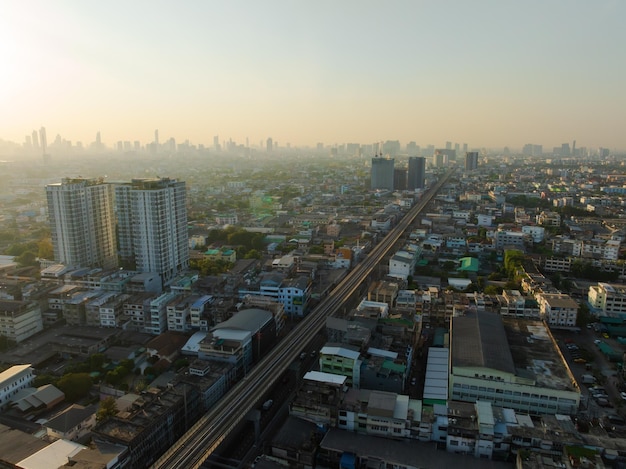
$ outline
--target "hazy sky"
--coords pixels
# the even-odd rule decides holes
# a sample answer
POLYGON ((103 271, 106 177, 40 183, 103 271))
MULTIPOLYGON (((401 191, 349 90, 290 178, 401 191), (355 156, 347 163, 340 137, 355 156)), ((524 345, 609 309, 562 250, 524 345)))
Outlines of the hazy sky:
POLYGON ((33 130, 45 125, 51 142, 57 133, 72 141, 92 142, 99 129, 106 144, 121 140, 151 141, 157 127, 162 141, 170 137, 211 145, 213 136, 256 144, 270 136, 282 144, 305 145, 396 140, 441 146, 445 141, 466 142, 472 147, 541 143, 547 148, 577 139, 577 146, 626 148, 626 0, 498 0, 418 1, 318 0, 182 1, 0 0, 0 138, 21 142, 33 130))

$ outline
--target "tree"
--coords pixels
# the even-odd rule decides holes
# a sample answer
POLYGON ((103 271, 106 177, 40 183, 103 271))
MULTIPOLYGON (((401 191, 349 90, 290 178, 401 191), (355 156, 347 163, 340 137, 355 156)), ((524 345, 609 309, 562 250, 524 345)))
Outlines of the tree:
POLYGON ((104 399, 100 401, 99 409, 96 413, 96 421, 102 421, 108 418, 116 415, 118 411, 115 398, 111 396, 109 396, 104 399))
POLYGON ((53 246, 51 241, 48 237, 39 241, 38 246, 38 250, 37 257, 44 259, 51 259, 54 257, 53 250, 53 246))
POLYGON ((84 397, 89 393, 92 385, 92 379, 88 373, 68 373, 58 380, 57 387, 64 392, 66 399, 71 402, 75 402, 84 397))
POLYGON ((93 371, 101 371, 105 361, 105 358, 103 354, 99 353, 95 354, 94 354, 89 357, 90 369, 93 371))

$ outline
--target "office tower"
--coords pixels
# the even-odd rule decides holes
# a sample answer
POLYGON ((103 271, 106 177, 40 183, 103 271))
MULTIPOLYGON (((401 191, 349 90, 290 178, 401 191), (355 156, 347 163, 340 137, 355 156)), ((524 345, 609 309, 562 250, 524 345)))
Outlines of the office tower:
POLYGON ((64 178, 61 183, 46 185, 46 191, 49 219, 55 260, 67 266, 96 267, 111 268, 117 266, 114 214, 113 209, 113 193, 110 185, 105 183, 100 179, 64 178))
POLYGON ((445 149, 447 150, 451 150, 452 148, 452 142, 448 141, 447 140, 445 149))
POLYGON ((39 141, 38 134, 36 130, 33 130, 32 135, 32 144, 34 149, 37 150, 39 147, 39 141))
POLYGON ((407 190, 407 168, 394 168, 394 190, 407 190))
POLYGON ((42 149, 42 153, 45 155, 47 151, 47 140, 46 131, 45 127, 41 127, 39 131, 40 143, 42 149))
POLYGON ((371 189, 379 189, 394 190, 394 159, 388 159, 377 157, 372 158, 371 177, 371 189))
POLYGON ((408 181, 407 186, 408 190, 413 191, 416 189, 423 189, 425 185, 425 171, 426 159, 423 157, 409 157, 408 164, 408 181))
POLYGON ((213 146, 214 150, 219 151, 221 150, 221 146, 219 142, 219 136, 214 136, 213 139, 213 146))
POLYGON ((129 183, 120 184, 115 187, 115 198, 118 226, 119 255, 123 265, 144 272, 158 273, 165 285, 181 272, 188 268, 189 262, 186 203, 186 183, 167 178, 154 179, 134 179, 129 183))
POLYGON ((269 137, 266 142, 266 151, 268 152, 272 152, 273 150, 273 141, 271 137, 269 137))
POLYGON ((159 132, 157 128, 154 133, 155 137, 154 138, 154 142, 157 148, 159 144, 159 132))
POLYGON ((466 153, 465 162, 465 170, 467 171, 471 171, 477 169, 478 165, 478 152, 468 152, 466 153))
POLYGON ((463 150, 462 150, 465 154, 468 150, 468 145, 467 143, 463 143, 463 150))
POLYGON ((444 166, 448 164, 452 161, 456 161, 456 151, 452 149, 436 149, 434 155, 433 161, 435 167, 440 167, 444 166))

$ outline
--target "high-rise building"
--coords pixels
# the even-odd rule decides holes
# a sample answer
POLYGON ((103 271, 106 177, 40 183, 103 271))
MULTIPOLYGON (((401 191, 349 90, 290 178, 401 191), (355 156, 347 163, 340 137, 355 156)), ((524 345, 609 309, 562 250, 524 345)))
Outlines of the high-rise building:
POLYGON ((465 162, 465 170, 468 171, 476 170, 478 167, 478 152, 468 152, 466 153, 465 162))
POLYGON ((39 147, 39 143, 38 134, 36 130, 33 130, 32 135, 32 144, 34 149, 37 150, 39 147))
POLYGON ((409 157, 408 164, 408 181, 407 188, 408 190, 423 189, 425 185, 425 171, 426 159, 423 157, 409 157))
POLYGON ((46 185, 46 192, 51 233, 55 260, 68 266, 95 267, 113 268, 117 266, 113 201, 113 193, 110 185, 104 183, 101 179, 65 178, 61 183, 46 185))
POLYGON ((269 137, 266 142, 266 151, 268 152, 272 152, 273 150, 273 141, 271 137, 269 137))
POLYGON ((373 157, 371 163, 371 189, 379 189, 394 190, 394 159, 389 159, 378 157, 373 157))
POLYGON ((394 168, 394 190, 402 191, 407 189, 407 168, 394 168))
POLYGON ((162 178, 158 179, 133 179, 130 183, 120 184, 115 187, 115 199, 118 220, 119 257, 124 265, 142 272, 154 272, 159 274, 164 284, 168 284, 175 276, 188 268, 189 262, 186 203, 186 184, 173 179, 162 178))

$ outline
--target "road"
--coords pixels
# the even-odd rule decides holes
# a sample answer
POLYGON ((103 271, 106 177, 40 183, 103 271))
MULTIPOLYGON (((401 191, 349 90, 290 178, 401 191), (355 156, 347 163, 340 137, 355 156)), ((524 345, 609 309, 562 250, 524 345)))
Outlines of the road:
POLYGON ((326 318, 338 311, 343 304, 359 287, 366 279, 384 256, 388 254, 415 219, 452 175, 456 169, 452 168, 442 176, 438 182, 422 196, 418 202, 399 222, 372 250, 365 260, 356 266, 318 306, 293 329, 292 333, 275 347, 239 382, 181 438, 158 459, 151 467, 156 468, 198 468, 219 446, 229 433, 237 427, 247 414, 270 390, 291 363, 325 325, 326 318))

